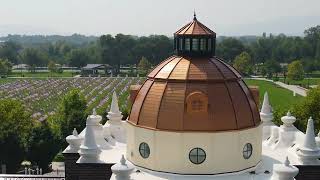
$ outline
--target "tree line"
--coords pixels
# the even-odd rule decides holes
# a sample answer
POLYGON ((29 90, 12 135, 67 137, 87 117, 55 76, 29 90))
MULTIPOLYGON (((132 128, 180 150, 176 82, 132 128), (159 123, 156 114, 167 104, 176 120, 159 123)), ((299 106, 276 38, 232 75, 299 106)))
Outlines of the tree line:
MULTIPOLYGON (((108 35, 103 35, 98 38, 90 38, 86 39, 79 35, 74 35, 72 41, 67 38, 64 40, 59 38, 40 41, 41 37, 28 37, 29 43, 21 37, 9 38, 0 47, 0 59, 7 60, 13 64, 18 64, 22 63, 27 64, 31 67, 40 66, 47 66, 51 61, 57 64, 66 65, 74 67, 81 67, 90 63, 96 63, 111 64, 118 72, 121 65, 137 65, 143 56, 152 65, 156 65, 164 59, 173 54, 173 38, 162 35, 155 35, 139 37, 130 35, 118 34, 116 36, 108 35), (33 38, 38 39, 34 44, 33 38)), ((302 63, 306 72, 311 72, 320 69, 320 25, 304 30, 304 37, 288 36, 283 34, 277 35, 268 35, 265 33, 259 37, 222 37, 218 38, 216 52, 217 56, 222 57, 228 63, 235 64, 236 57, 244 52, 250 54, 249 65, 265 64, 273 68, 276 63, 289 63, 295 60, 300 60, 302 63)), ((247 69, 249 73, 254 72, 254 69, 247 69)), ((272 69, 277 71, 277 67, 272 69)))

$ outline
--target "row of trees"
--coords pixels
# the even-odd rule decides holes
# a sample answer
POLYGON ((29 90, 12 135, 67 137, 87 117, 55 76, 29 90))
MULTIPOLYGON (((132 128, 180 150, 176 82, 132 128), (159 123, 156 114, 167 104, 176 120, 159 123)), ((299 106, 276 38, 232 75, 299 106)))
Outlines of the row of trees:
POLYGON ((78 90, 71 90, 63 99, 60 104, 57 113, 49 117, 47 121, 41 122, 31 120, 31 114, 26 109, 20 101, 9 99, 4 99, 0 100, 0 164, 6 164, 8 173, 16 173, 21 166, 21 162, 25 160, 31 161, 32 164, 41 167, 46 173, 49 164, 55 156, 57 154, 66 147, 65 137, 72 133, 73 127, 80 131, 85 127, 86 113, 86 102, 84 97, 80 96, 78 90))
MULTIPOLYGON (((89 40, 85 43, 83 38, 78 42, 83 42, 82 44, 76 43, 72 43, 73 41, 42 41, 32 44, 27 44, 24 40, 20 45, 16 38, 12 38, 0 46, 0 58, 7 59, 13 64, 24 63, 30 65, 30 67, 39 66, 45 66, 51 61, 57 64, 65 64, 71 66, 80 67, 90 63, 106 63, 114 66, 116 71, 119 71, 120 65, 137 65, 140 59, 144 56, 153 65, 157 64, 165 58, 173 54, 173 39, 162 35, 154 35, 146 37, 139 37, 128 35, 119 34, 115 36, 104 35, 99 38, 89 40)), ((243 52, 247 52, 250 56, 250 64, 264 64, 273 65, 275 61, 288 63, 298 59, 302 61, 306 72, 309 72, 320 69, 320 26, 316 26, 305 30, 305 37, 289 37, 282 34, 275 36, 271 34, 268 36, 264 33, 262 37, 250 37, 250 41, 246 38, 242 38, 220 37, 218 40, 216 54, 224 59, 229 63, 235 64, 235 58, 243 52)), ((249 73, 254 69, 246 68, 249 73)))

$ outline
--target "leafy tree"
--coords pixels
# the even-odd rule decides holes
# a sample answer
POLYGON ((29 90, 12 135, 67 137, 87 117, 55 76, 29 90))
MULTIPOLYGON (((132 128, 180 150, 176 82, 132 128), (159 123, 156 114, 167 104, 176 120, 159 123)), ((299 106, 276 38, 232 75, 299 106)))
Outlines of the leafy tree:
POLYGON ((56 64, 52 61, 49 61, 48 66, 48 70, 52 73, 57 72, 57 68, 56 64))
POLYGON ((88 62, 89 58, 88 55, 85 50, 81 49, 74 49, 67 55, 68 63, 69 65, 74 67, 78 67, 79 68, 85 66, 88 62))
POLYGON ((32 164, 38 165, 40 167, 45 171, 47 171, 49 166, 48 166, 52 161, 55 155, 58 153, 62 146, 62 143, 54 133, 49 126, 47 122, 34 122, 34 124, 29 136, 28 141, 28 146, 27 159, 32 162, 32 164))
POLYGON ((28 49, 24 49, 21 56, 22 62, 23 62, 28 65, 29 65, 30 69, 30 71, 35 72, 37 66, 45 66, 47 63, 47 56, 39 50, 34 48, 26 48, 28 49))
POLYGON ((144 57, 142 57, 138 65, 139 71, 143 72, 144 74, 148 72, 151 67, 151 65, 149 61, 144 57))
POLYGON ((253 69, 253 65, 251 57, 247 52, 243 52, 239 55, 235 57, 237 58, 235 58, 233 66, 239 71, 244 74, 247 75, 251 74, 253 69))
POLYGON ((242 42, 234 38, 227 38, 222 41, 223 42, 218 43, 216 53, 219 56, 223 58, 227 61, 230 62, 235 59, 235 57, 244 51, 245 51, 245 47, 242 42))
POLYGON ((30 120, 30 113, 26 112, 24 107, 21 102, 15 100, 7 99, 2 99, 0 102, 0 148, 0 159, 1 163, 8 165, 7 166, 8 173, 16 173, 17 169, 19 168, 20 164, 24 159, 25 150, 27 146, 27 140, 28 134, 31 130, 32 126, 32 122, 30 120))
POLYGON ((264 65, 264 68, 266 73, 268 77, 268 78, 272 78, 275 73, 276 75, 281 72, 281 68, 280 63, 274 60, 267 60, 264 65))
POLYGON ((303 131, 307 130, 306 129, 307 121, 309 117, 312 117, 314 120, 316 133, 320 130, 320 102, 320 87, 316 87, 318 88, 311 89, 307 92, 307 96, 300 102, 294 106, 293 111, 293 113, 296 117, 298 119, 295 124, 297 128, 303 131))
POLYGON ((11 72, 12 66, 11 62, 7 61, 9 60, 4 60, 0 59, 0 76, 3 75, 7 75, 11 72))
POLYGON ((13 64, 18 64, 18 56, 19 52, 21 49, 22 48, 21 45, 16 43, 12 41, 7 41, 1 46, 0 47, 0 58, 6 59, 13 64))
POLYGON ((294 61, 288 65, 288 73, 287 75, 290 80, 303 80, 304 78, 304 71, 303 66, 301 62, 302 61, 297 60, 295 61, 294 61))
POLYGON ((56 117, 54 121, 58 121, 56 122, 52 122, 51 125, 54 123, 58 123, 59 125, 59 132, 62 138, 64 138, 70 134, 75 127, 78 131, 80 131, 85 127, 86 121, 86 102, 85 98, 81 95, 80 96, 80 91, 76 89, 69 91, 63 98, 59 106, 59 108, 56 117))

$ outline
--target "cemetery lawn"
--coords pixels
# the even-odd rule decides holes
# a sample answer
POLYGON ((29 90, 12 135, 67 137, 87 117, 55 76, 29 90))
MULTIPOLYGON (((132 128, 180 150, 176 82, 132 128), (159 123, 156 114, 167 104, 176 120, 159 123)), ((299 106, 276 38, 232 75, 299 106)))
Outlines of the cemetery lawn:
MULTIPOLYGON (((305 78, 305 79, 298 81, 294 80, 290 80, 290 82, 287 78, 286 83, 289 84, 287 83, 291 84, 303 86, 307 86, 308 84, 311 85, 319 85, 320 83, 320 78, 305 78)), ((279 81, 284 82, 284 78, 279 78, 279 81)))
POLYGON ((264 93, 267 91, 269 96, 269 99, 271 104, 274 109, 284 109, 289 110, 292 105, 293 105, 300 102, 303 98, 302 96, 298 95, 297 94, 294 98, 292 91, 290 91, 279 86, 271 82, 260 80, 245 79, 246 84, 249 86, 257 86, 259 87, 260 97, 260 106, 262 105, 264 93))
POLYGON ((15 71, 11 73, 10 73, 9 77, 32 77, 39 78, 44 77, 42 78, 49 77, 72 77, 76 74, 69 71, 65 71, 61 73, 57 73, 43 72, 21 72, 15 71))

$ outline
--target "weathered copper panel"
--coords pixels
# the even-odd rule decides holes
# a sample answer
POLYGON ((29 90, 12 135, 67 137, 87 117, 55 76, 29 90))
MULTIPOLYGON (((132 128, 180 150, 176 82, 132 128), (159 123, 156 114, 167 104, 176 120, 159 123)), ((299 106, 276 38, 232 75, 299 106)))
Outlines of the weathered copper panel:
POLYGON ((208 63, 204 63, 203 61, 204 60, 196 59, 190 62, 190 63, 188 75, 188 79, 193 80, 206 80, 207 78, 207 73, 205 71, 205 65, 209 64, 208 63))
POLYGON ((246 95, 243 91, 241 87, 238 82, 228 82, 227 85, 230 95, 232 99, 233 105, 234 107, 237 120, 238 129, 240 129, 254 126, 254 123, 250 106, 247 99, 246 95))
POLYGON ((209 96, 209 108, 210 116, 213 125, 212 130, 218 131, 225 130, 232 130, 237 129, 237 125, 234 108, 229 94, 226 86, 223 82, 221 83, 213 83, 209 84, 208 88, 209 96))
POLYGON ((131 85, 130 88, 130 104, 133 104, 134 101, 136 96, 137 96, 138 93, 140 88, 141 88, 141 85, 131 85))
POLYGON ((241 76, 239 72, 234 68, 230 65, 222 60, 223 59, 217 58, 215 59, 217 59, 222 63, 229 69, 239 78, 241 78, 241 76))
POLYGON ((143 104, 143 102, 153 82, 153 80, 146 80, 145 82, 139 91, 132 106, 131 112, 129 117, 129 121, 135 124, 137 124, 141 108, 143 104))
POLYGON ((179 62, 181 58, 174 58, 159 71, 155 78, 167 79, 175 67, 178 62, 179 62))
POLYGON ((260 117, 258 107, 250 91, 244 82, 245 81, 240 81, 239 83, 242 88, 243 89, 245 93, 251 108, 254 120, 255 125, 261 124, 260 123, 260 117))
POLYGON ((173 130, 183 130, 183 123, 184 105, 185 95, 186 83, 167 83, 167 86, 163 96, 160 108, 157 127, 158 129, 173 130))
POLYGON ((162 97, 164 91, 166 86, 166 82, 154 82, 150 89, 142 106, 139 118, 138 125, 140 125, 152 128, 156 128, 157 123, 158 119, 158 113, 162 97))
POLYGON ((195 19, 190 23, 189 23, 180 29, 174 34, 178 35, 214 35, 215 33, 207 27, 201 23, 196 19, 195 19))
POLYGON ((231 68, 225 67, 227 66, 218 60, 213 58, 210 60, 215 64, 226 79, 228 79, 237 78, 235 74, 229 69, 231 68))
MULTIPOLYGON (((208 112, 204 113, 205 112, 195 113, 188 113, 185 109, 184 116, 184 122, 183 129, 186 130, 194 131, 201 130, 210 130, 212 129, 214 124, 213 125, 212 120, 209 119, 209 114, 208 112)), ((207 95, 208 94, 207 87, 207 83, 187 83, 187 85, 186 96, 187 96, 191 93, 196 92, 194 91, 199 91, 207 95)))
POLYGON ((187 79, 187 74, 189 69, 190 61, 185 59, 181 59, 179 63, 176 66, 172 72, 169 78, 170 79, 176 79, 183 80, 187 79))
POLYGON ((216 65, 214 65, 211 61, 207 59, 204 65, 205 73, 206 71, 208 80, 219 80, 224 79, 222 75, 218 69, 216 65))
POLYGON ((173 56, 169 57, 169 58, 165 60, 156 67, 149 73, 148 77, 150 78, 154 78, 161 69, 166 65, 173 59, 176 57, 174 56, 173 56))
POLYGON ((260 102, 259 99, 259 87, 257 86, 249 86, 249 89, 252 95, 257 106, 259 107, 260 102))

